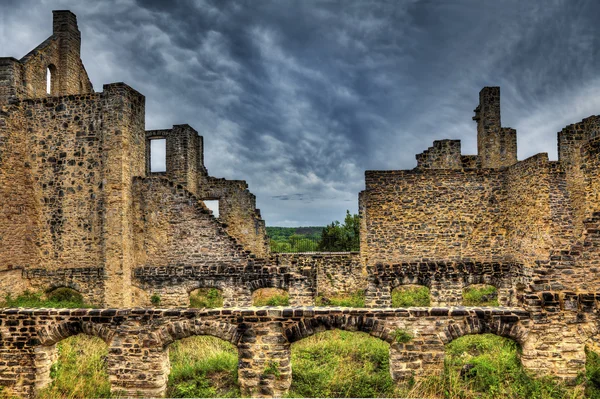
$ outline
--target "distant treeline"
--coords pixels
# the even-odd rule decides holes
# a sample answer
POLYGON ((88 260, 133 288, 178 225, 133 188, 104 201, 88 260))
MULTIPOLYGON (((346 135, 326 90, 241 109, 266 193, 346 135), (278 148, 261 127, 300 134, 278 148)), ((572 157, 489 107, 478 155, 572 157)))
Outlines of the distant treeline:
POLYGON ((297 227, 266 227, 267 233, 270 239, 271 252, 287 253, 294 252, 334 252, 359 251, 359 216, 355 214, 353 216, 348 210, 343 225, 338 221, 333 222, 329 225, 325 226, 297 227))

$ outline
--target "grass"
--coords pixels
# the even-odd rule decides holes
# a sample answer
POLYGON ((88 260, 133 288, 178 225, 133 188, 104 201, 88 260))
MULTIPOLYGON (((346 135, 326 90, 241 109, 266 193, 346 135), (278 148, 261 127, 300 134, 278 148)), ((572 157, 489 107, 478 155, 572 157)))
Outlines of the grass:
POLYGON ((447 345, 447 354, 445 364, 444 391, 452 393, 451 398, 469 398, 474 397, 486 399, 499 398, 533 398, 546 399, 572 397, 572 398, 583 397, 581 389, 568 388, 548 377, 544 378, 535 378, 523 369, 520 363, 520 350, 514 341, 490 334, 470 335, 459 338, 447 345))
MULTIPOLYGON (((446 346, 446 358, 443 371, 440 375, 421 379, 416 382, 394 384, 389 373, 389 344, 363 333, 333 330, 316 334, 292 345, 292 359, 293 377, 289 397, 407 397, 461 399, 479 398, 486 399, 517 399, 600 398, 600 358, 595 352, 587 351, 586 374, 589 382, 585 386, 567 387, 549 378, 533 378, 520 364, 520 351, 518 345, 511 340, 490 334, 465 336, 455 340, 446 346)), ((170 372, 166 397, 240 397, 240 392, 237 379, 238 350, 232 345, 215 337, 202 336, 183 339, 169 345, 170 372)), ((69 399, 89 397, 111 397, 106 368, 107 345, 98 338, 78 335, 58 343, 59 358, 50 371, 54 382, 39 393, 38 399, 69 399)), ((276 364, 268 364, 262 373, 268 374, 276 372, 276 364)), ((9 393, 0 391, 0 398, 10 398, 9 393)), ((404 340, 407 334, 401 330, 398 335, 404 340)))
POLYGON ((171 364, 171 371, 168 382, 167 397, 182 398, 207 397, 241 397, 237 381, 237 368, 238 358, 236 348, 231 344, 217 338, 206 336, 185 338, 170 345, 169 356, 171 364))
POLYGON ((64 340, 57 344, 59 355, 58 361, 52 365, 51 372, 52 384, 38 393, 37 399, 69 399, 93 397, 98 398, 110 398, 110 385, 108 375, 106 371, 106 358, 108 351, 107 345, 99 338, 81 334, 64 340))
POLYGON ((83 297, 78 292, 67 288, 59 288, 47 293, 25 291, 24 293, 14 298, 9 294, 5 296, 4 301, 0 303, 0 307, 14 307, 37 308, 90 308, 94 306, 84 304, 83 297))
POLYGON ((216 308, 223 307, 223 297, 221 291, 217 289, 213 288, 200 288, 190 293, 190 308, 216 308))
POLYGON ((412 285, 406 285, 395 288, 392 292, 392 307, 425 307, 430 306, 430 295, 429 290, 426 286, 412 285))
POLYGON ((289 306, 289 294, 285 290, 273 288, 264 288, 254 291, 252 296, 252 300, 253 306, 289 306))
POLYGON ((292 345, 292 358, 293 378, 289 397, 388 397, 394 395, 394 384, 389 373, 389 344, 363 333, 355 333, 336 330, 320 333, 300 341, 292 345))
POLYGON ((315 306, 327 306, 350 307, 365 307, 365 292, 361 290, 356 291, 356 292, 344 295, 338 295, 329 297, 317 296, 315 299, 315 306))
POLYGON ((497 291, 496 287, 491 286, 487 285, 475 285, 468 287, 463 290, 463 306, 499 306, 498 299, 497 291))

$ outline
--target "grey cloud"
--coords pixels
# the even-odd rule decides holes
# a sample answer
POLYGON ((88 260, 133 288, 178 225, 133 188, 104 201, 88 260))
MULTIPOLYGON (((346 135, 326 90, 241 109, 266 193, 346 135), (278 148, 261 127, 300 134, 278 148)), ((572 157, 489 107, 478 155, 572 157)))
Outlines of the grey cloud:
POLYGON ((461 139, 464 154, 476 153, 475 123, 471 120, 481 86, 500 85, 502 89, 503 124, 517 129, 520 159, 542 151, 556 159, 555 132, 600 110, 600 44, 600 27, 596 21, 600 5, 593 0, 485 1, 472 0, 438 1, 262 1, 236 0, 158 1, 110 0, 101 2, 68 0, 39 2, 25 0, 0 3, 0 55, 23 56, 51 33, 51 9, 70 9, 77 14, 83 38, 82 57, 97 91, 106 83, 123 80, 147 96, 147 129, 165 128, 178 123, 190 123, 205 137, 206 165, 213 176, 247 180, 268 225, 321 225, 344 218, 346 209, 357 212, 357 193, 363 188, 365 169, 411 169, 416 163, 414 155, 429 147, 433 140, 446 138, 461 139))

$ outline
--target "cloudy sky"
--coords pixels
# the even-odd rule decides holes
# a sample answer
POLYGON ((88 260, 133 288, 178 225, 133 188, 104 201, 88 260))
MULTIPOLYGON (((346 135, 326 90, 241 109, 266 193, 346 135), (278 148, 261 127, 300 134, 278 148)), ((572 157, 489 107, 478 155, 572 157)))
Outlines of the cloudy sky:
POLYGON ((459 0, 335 1, 247 0, 144 1, 124 0, 62 1, 0 0, 0 55, 20 58, 51 34, 51 9, 69 9, 76 13, 82 35, 82 58, 97 92, 106 83, 124 81, 146 96, 146 127, 151 130, 188 122, 205 137, 206 167, 213 176, 247 180, 268 226, 320 225, 343 218, 346 210, 357 212, 357 193, 364 188, 364 171, 375 169, 409 169, 416 166, 415 156, 440 138, 462 139, 463 154, 476 154, 475 123, 471 120, 481 86, 501 85, 503 125, 518 129, 519 160, 543 151, 556 160, 556 132, 566 125, 600 112, 600 2, 593 0, 536 1, 459 0))

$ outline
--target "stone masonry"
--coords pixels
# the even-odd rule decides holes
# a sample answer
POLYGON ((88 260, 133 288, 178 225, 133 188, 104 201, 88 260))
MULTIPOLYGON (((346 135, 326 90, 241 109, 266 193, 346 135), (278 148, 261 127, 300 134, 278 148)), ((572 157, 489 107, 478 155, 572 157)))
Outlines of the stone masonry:
POLYGON ((22 397, 33 397, 36 391, 50 382, 50 366, 57 357, 56 343, 70 336, 82 333, 102 338, 110 348, 107 364, 113 391, 133 396, 159 396, 164 394, 169 371, 168 344, 191 335, 213 335, 236 345, 239 356, 239 383, 245 396, 284 396, 291 382, 290 344, 320 331, 336 328, 364 332, 390 343, 390 374, 398 381, 441 372, 446 343, 465 334, 493 333, 513 339, 522 347, 521 364, 530 371, 574 382, 585 366, 585 348, 600 349, 598 332, 600 288, 600 117, 592 116, 565 128, 558 135, 559 160, 550 162, 546 153, 517 161, 516 130, 501 126, 499 87, 483 87, 476 110, 478 155, 462 155, 460 140, 441 140, 417 156, 417 167, 411 170, 366 171, 364 191, 359 194, 361 232, 359 253, 270 254, 263 220, 245 181, 210 177, 204 163, 204 139, 189 125, 145 131, 145 97, 124 83, 105 84, 101 92, 94 91, 80 58, 81 39, 75 15, 68 11, 53 11, 53 35, 22 59, 0 58, 0 295, 18 295, 28 290, 47 292, 64 286, 79 291, 87 302, 105 309, 0 309, 0 385, 22 397), (394 288, 416 284, 430 288, 431 308, 390 308, 394 288), (496 286, 501 308, 461 307, 464 288, 476 283, 496 286), (368 309, 312 307, 316 296, 332 296, 364 290, 368 309), (288 290, 291 308, 252 308, 252 292, 264 287, 288 290), (202 287, 222 290, 224 309, 188 309, 190 292, 202 287), (151 171, 151 141, 166 140, 166 171, 151 171), (205 200, 219 200, 219 218, 205 206, 205 200), (151 309, 151 298, 159 297, 161 306, 178 309, 151 309), (397 336, 411 337, 407 342, 398 342, 397 336))

